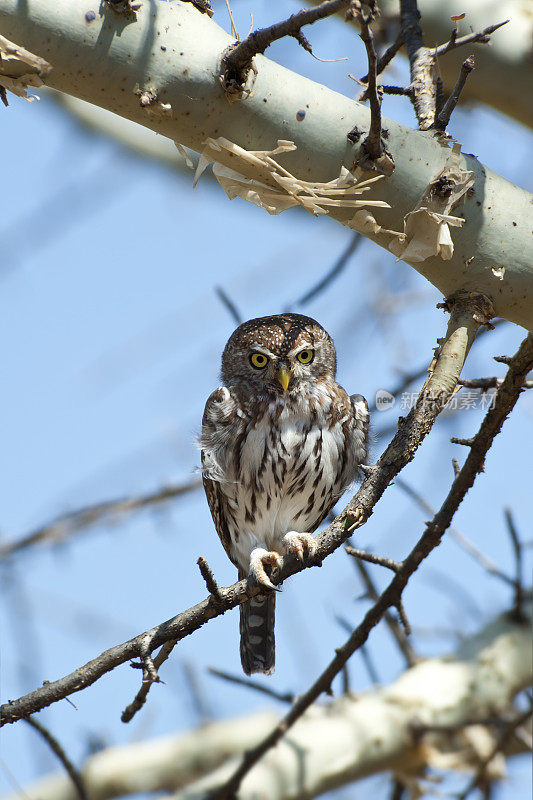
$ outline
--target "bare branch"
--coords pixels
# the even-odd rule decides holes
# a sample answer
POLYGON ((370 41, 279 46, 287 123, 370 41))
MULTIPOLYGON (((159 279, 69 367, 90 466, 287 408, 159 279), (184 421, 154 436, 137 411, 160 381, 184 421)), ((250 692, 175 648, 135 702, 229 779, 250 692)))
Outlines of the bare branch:
POLYGON ((433 126, 435 118, 435 92, 433 82, 433 71, 435 58, 432 51, 424 47, 422 31, 419 20, 421 15, 418 9, 416 0, 400 0, 400 11, 401 25, 410 65, 411 85, 413 93, 413 103, 418 121, 420 130, 427 130, 433 126))
MULTIPOLYGON (((318 565, 348 539, 352 531, 364 524, 371 515, 374 507, 398 472, 413 459, 418 447, 427 434, 455 388, 461 367, 473 341, 477 328, 491 312, 490 303, 481 295, 460 294, 446 302, 451 313, 447 333, 432 373, 424 385, 416 403, 405 418, 400 418, 399 430, 377 463, 375 469, 366 477, 358 491, 344 510, 318 537, 316 554, 307 566, 318 565)), ((209 620, 242 603, 260 592, 260 587, 250 587, 244 579, 231 586, 220 590, 220 600, 215 600, 212 596, 171 619, 120 645, 115 646, 65 677, 45 685, 17 700, 8 702, 1 707, 2 724, 11 723, 92 684, 100 677, 120 664, 140 655, 145 641, 149 637, 152 651, 169 640, 181 640, 209 620)), ((271 579, 278 583, 307 567, 292 556, 284 556, 278 574, 271 579)), ((497 396, 503 392, 506 385, 505 380, 497 396)))
MULTIPOLYGON (((145 681, 143 676, 143 681, 140 689, 134 699, 121 714, 121 722, 128 723, 144 705, 150 689, 154 682, 162 682, 159 678, 157 671, 162 664, 167 660, 179 639, 172 639, 165 642, 156 657, 153 659, 152 664, 155 670, 156 679, 145 681)), ((137 639, 140 639, 139 650, 141 651, 143 634, 137 639)))
MULTIPOLYGON (((392 43, 378 59, 376 66, 376 75, 381 74, 391 61, 404 43, 404 35, 401 29, 394 43, 392 43)), ((368 83, 369 77, 369 73, 368 73, 360 79, 360 83, 368 83)))
POLYGON ((357 249, 364 238, 361 233, 355 232, 351 238, 348 244, 334 264, 324 277, 301 297, 296 302, 295 306, 303 306, 320 294, 337 278, 347 265, 352 255, 357 249))
POLYGON ((369 100, 371 115, 370 128, 367 136, 361 146, 361 154, 356 163, 361 167, 370 171, 376 171, 386 175, 391 175, 394 170, 394 161, 390 153, 387 153, 382 140, 381 109, 381 101, 377 87, 377 59, 372 32, 370 28, 370 24, 374 18, 377 8, 366 14, 362 11, 361 5, 357 2, 355 11, 349 12, 359 20, 361 31, 360 36, 365 46, 368 60, 368 84, 364 96, 369 100))
POLYGON ((457 104, 469 74, 474 68, 474 56, 469 56, 462 64, 460 73, 457 81, 448 99, 445 103, 436 120, 434 126, 436 130, 444 131, 448 125, 451 115, 457 104))
MULTIPOLYGON (((402 627, 394 616, 388 610, 383 614, 385 622, 396 642, 405 659, 407 666, 410 667, 418 662, 418 658, 407 637, 407 632, 411 627, 407 624, 402 627)), ((369 598, 375 603, 379 598, 379 594, 369 573, 365 566, 360 562, 356 560, 356 565, 363 582, 369 598)), ((400 614, 401 599, 395 604, 402 622, 406 619, 405 615, 400 614)), ((398 570, 394 571, 398 574, 398 570)))
POLYGON ((313 9, 304 9, 292 15, 287 19, 265 28, 254 31, 241 42, 237 43, 228 49, 222 60, 223 75, 222 82, 226 92, 232 95, 240 94, 243 90, 246 81, 247 73, 251 66, 254 56, 261 54, 275 41, 289 35, 300 41, 299 33, 302 27, 334 14, 349 6, 351 0, 326 0, 313 9))
POLYGON ((115 518, 154 506, 160 505, 201 487, 202 483, 201 479, 194 479, 188 482, 168 486, 148 494, 97 503, 63 515, 15 541, 0 546, 0 561, 12 554, 37 543, 49 541, 56 543, 64 541, 70 535, 95 524, 110 521, 115 521, 115 518))
POLYGON ((290 692, 280 693, 256 680, 233 675, 212 667, 208 667, 208 672, 213 675, 229 682, 237 684, 264 694, 284 703, 292 703, 294 700, 294 694, 290 692))
POLYGON ((356 548, 350 545, 345 547, 346 553, 364 561, 374 564, 382 566, 395 572, 398 572, 401 568, 402 564, 391 559, 373 554, 356 548))
POLYGON ((82 775, 75 767, 57 740, 46 727, 32 717, 27 717, 23 720, 36 730, 46 742, 52 751, 63 765, 73 784, 80 800, 90 800, 82 775))
POLYGON ((465 800, 477 787, 482 786, 486 779, 487 769, 497 754, 503 751, 507 743, 517 729, 521 727, 533 715, 533 709, 530 708, 518 716, 508 724, 504 731, 500 733, 494 746, 490 753, 481 762, 477 773, 462 793, 458 796, 458 800, 465 800))
POLYGON ((433 51, 436 56, 441 56, 456 48, 472 43, 488 43, 490 40, 490 35, 503 26, 507 24, 509 20, 502 21, 503 22, 488 26, 482 31, 476 33, 472 33, 459 38, 453 35, 453 30, 449 41, 445 44, 436 47, 433 51))
POLYGON ((216 286, 215 291, 217 295, 223 304, 229 312, 232 318, 237 326, 241 324, 244 321, 236 305, 221 286, 216 286))
POLYGON ((517 531, 514 522, 511 510, 507 507, 504 511, 506 521, 513 547, 516 565, 515 592, 514 615, 515 613, 517 621, 523 619, 523 604, 524 598, 523 575, 522 545, 517 531))
POLYGON ((204 557, 200 556, 197 561, 201 574, 206 584, 206 588, 216 601, 221 599, 220 589, 211 569, 204 557))

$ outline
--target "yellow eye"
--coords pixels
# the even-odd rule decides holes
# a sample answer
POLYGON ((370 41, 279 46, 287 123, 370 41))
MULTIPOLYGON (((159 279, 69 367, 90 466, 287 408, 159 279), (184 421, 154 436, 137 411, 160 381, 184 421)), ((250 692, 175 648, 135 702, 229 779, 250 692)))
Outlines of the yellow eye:
POLYGON ((300 351, 297 355, 299 362, 305 365, 309 364, 314 360, 315 351, 311 349, 307 349, 300 351))
POLYGON ((253 367, 257 369, 263 369, 268 365, 269 358, 262 353, 256 352, 250 356, 250 362, 253 367))

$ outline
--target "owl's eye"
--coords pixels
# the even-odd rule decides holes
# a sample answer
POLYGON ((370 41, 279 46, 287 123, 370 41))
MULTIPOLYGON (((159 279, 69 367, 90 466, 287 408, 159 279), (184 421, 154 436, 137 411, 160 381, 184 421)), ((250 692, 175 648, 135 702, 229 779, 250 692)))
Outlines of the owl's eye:
POLYGON ((267 365, 270 359, 262 353, 256 352, 250 356, 250 362, 253 367, 257 369, 264 369, 267 365))
POLYGON ((305 365, 309 364, 313 361, 315 353, 314 349, 306 349, 301 351, 297 354, 297 358, 301 363, 305 365))

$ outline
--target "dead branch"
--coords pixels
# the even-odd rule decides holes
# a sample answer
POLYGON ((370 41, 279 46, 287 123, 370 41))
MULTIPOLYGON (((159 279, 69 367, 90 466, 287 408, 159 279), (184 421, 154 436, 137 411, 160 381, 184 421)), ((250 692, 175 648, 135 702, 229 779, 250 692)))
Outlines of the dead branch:
POLYGON ((242 42, 238 42, 228 49, 222 60, 222 66, 223 72, 221 80, 226 92, 232 95, 239 95, 242 91, 246 82, 248 72, 256 55, 263 54, 270 44, 279 39, 289 36, 296 38, 302 45, 300 34, 302 27, 334 14, 349 6, 351 0, 326 0, 316 7, 311 9, 304 9, 292 15, 287 19, 272 25, 267 28, 259 29, 248 35, 242 42))
POLYGON ((441 110, 437 118, 433 127, 438 130, 444 131, 448 124, 451 116, 457 104, 469 74, 474 68, 474 57, 470 56, 463 62, 458 79, 450 95, 441 110))
POLYGON ((67 755, 64 749, 46 727, 32 717, 28 717, 23 720, 32 727, 39 733, 62 764, 74 786, 77 794, 80 800, 90 800, 84 780, 81 774, 75 767, 67 755))
MULTIPOLYGON (((404 43, 404 35, 401 29, 396 39, 377 60, 376 69, 376 75, 380 75, 392 60, 404 43)), ((360 83, 368 83, 369 77, 369 72, 359 80, 360 83)))
POLYGON ((484 30, 457 38, 456 33, 458 29, 455 28, 448 42, 433 49, 434 56, 442 56, 452 50, 465 45, 473 43, 490 43, 490 35, 503 26, 507 24, 509 20, 503 22, 488 26, 484 30))

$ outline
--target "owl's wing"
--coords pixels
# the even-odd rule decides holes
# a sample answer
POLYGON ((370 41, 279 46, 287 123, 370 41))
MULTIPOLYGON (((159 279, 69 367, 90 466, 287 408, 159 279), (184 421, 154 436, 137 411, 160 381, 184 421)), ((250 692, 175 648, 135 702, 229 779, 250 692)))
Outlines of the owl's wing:
POLYGON ((366 399, 360 394, 350 395, 350 399, 354 415, 355 425, 354 439, 353 443, 356 450, 356 458, 358 464, 366 464, 368 455, 369 423, 369 408, 366 399))
POLYGON ((202 431, 199 442, 201 449, 203 483, 209 506, 217 533, 228 556, 233 563, 238 566, 232 555, 231 548, 231 541, 226 514, 227 504, 227 499, 222 491, 218 478, 222 477, 220 465, 216 461, 216 445, 223 441, 230 425, 237 415, 237 403, 226 387, 220 387, 211 394, 206 403, 202 423, 202 431))

